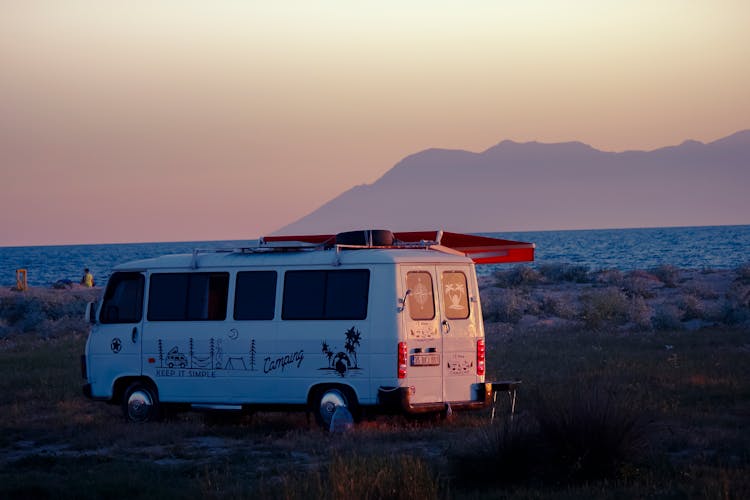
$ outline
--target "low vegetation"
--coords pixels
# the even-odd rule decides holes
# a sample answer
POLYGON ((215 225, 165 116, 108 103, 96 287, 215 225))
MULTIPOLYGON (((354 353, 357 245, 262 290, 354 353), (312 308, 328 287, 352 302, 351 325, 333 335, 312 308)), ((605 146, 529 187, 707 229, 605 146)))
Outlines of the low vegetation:
POLYGON ((589 271, 585 266, 566 264, 544 264, 537 269, 524 265, 501 271, 483 279, 480 284, 485 320, 500 323, 503 331, 576 331, 580 330, 643 331, 697 330, 703 328, 750 326, 750 263, 733 270, 681 270, 669 265, 663 265, 648 271, 636 270, 624 273, 618 270, 589 271))
POLYGON ((323 432, 302 413, 260 413, 250 416, 212 416, 196 412, 179 414, 164 422, 141 425, 126 424, 118 407, 89 402, 80 393, 79 357, 85 341, 84 305, 98 290, 0 292, 0 415, 0 498, 320 498, 607 498, 656 497, 749 498, 750 490, 750 436, 745 430, 750 418, 750 332, 747 321, 750 279, 739 272, 679 272, 673 289, 651 273, 589 272, 581 282, 580 271, 568 274, 540 270, 501 288, 490 278, 483 283, 488 357, 488 379, 523 378, 515 417, 509 419, 507 395, 498 394, 498 417, 491 423, 489 412, 454 414, 449 420, 413 420, 395 416, 374 416, 343 435, 323 432), (628 281, 645 280, 640 293, 633 293, 628 281), (507 301, 503 309, 492 309, 499 300, 507 301))

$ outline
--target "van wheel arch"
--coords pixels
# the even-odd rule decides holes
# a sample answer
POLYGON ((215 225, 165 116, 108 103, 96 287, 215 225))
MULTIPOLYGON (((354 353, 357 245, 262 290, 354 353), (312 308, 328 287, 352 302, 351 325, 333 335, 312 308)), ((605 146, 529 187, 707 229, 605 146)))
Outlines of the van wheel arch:
POLYGON ((327 430, 329 428, 331 419, 336 406, 343 406, 347 408, 352 415, 355 422, 359 421, 361 414, 359 402, 356 392, 351 386, 343 384, 319 384, 311 388, 308 394, 308 410, 314 414, 316 421, 319 425, 327 430))

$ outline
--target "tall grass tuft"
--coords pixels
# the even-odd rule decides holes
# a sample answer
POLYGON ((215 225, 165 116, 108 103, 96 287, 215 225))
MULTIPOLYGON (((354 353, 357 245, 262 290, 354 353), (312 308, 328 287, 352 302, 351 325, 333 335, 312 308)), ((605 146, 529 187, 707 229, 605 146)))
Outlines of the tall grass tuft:
POLYGON ((635 466, 646 461, 647 446, 651 425, 638 405, 629 397, 622 396, 612 389, 602 389, 595 386, 554 389, 534 398, 537 402, 534 409, 529 413, 488 428, 451 456, 451 467, 456 483, 462 488, 480 485, 546 484, 572 483, 591 480, 616 479, 635 466))
POLYGON ((564 478, 574 480, 585 480, 615 477, 623 466, 643 460, 650 426, 639 405, 629 397, 618 394, 614 389, 594 387, 573 388, 541 397, 535 412, 538 423, 542 451, 553 467, 564 478))
POLYGON ((526 483, 537 477, 544 458, 541 452, 539 429, 534 419, 527 415, 520 415, 512 420, 501 420, 499 424, 484 428, 450 456, 451 470, 455 482, 461 489, 474 488, 484 488, 501 484, 512 485, 526 483))

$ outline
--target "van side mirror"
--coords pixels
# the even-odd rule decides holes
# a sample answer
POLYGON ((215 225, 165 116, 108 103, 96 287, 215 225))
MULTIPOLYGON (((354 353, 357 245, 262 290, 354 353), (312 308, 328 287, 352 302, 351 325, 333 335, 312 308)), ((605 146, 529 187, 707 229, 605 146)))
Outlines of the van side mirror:
POLYGON ((87 303, 85 315, 86 320, 90 323, 96 323, 96 302, 90 302, 88 303, 87 303))

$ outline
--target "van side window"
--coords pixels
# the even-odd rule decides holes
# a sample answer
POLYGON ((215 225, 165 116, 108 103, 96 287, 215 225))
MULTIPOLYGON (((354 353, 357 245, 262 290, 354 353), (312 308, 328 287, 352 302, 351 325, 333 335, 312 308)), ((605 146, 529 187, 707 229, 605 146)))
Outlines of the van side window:
POLYGON ((103 301, 100 317, 101 323, 137 323, 141 321, 142 315, 144 280, 144 276, 139 273, 124 273, 120 272, 112 275, 108 282, 103 301))
POLYGON ((282 318, 286 320, 350 320, 365 319, 367 315, 369 284, 369 270, 338 270, 324 271, 289 271, 285 273, 282 318))
POLYGON ((443 283, 443 296, 445 303, 445 312, 447 319, 467 319, 469 316, 469 309, 467 281, 464 273, 460 271, 446 271, 442 273, 443 283))
POLYGON ((277 275, 276 271, 237 272, 234 311, 234 320, 270 320, 274 318, 276 291, 277 275))
POLYGON ((407 298, 408 302, 408 309, 412 320, 432 320, 435 316, 435 310, 433 290, 432 277, 429 272, 419 271, 412 271, 407 273, 407 287, 410 292, 407 298))
POLYGON ((149 321, 171 321, 224 320, 226 316, 229 274, 225 273, 165 273, 151 275, 150 281, 147 317, 149 321))

